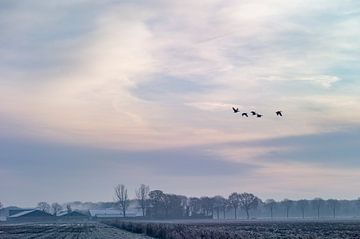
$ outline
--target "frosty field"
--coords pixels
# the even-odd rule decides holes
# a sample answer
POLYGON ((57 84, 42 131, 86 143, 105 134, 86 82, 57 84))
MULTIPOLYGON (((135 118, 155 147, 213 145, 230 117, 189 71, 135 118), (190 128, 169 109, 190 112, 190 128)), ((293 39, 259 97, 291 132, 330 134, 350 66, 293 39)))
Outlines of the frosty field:
POLYGON ((360 238, 360 221, 295 221, 291 222, 281 221, 274 222, 264 221, 253 221, 249 222, 243 221, 227 221, 218 222, 213 220, 203 221, 139 221, 129 222, 121 221, 113 222, 108 225, 97 223, 51 223, 47 224, 43 223, 39 224, 32 223, 24 224, 6 224, 0 225, 0 239, 28 239, 32 238, 51 239, 126 239, 148 239, 152 238, 167 239, 341 239, 356 239, 360 238))
POLYGON ((273 222, 269 221, 256 221, 248 222, 244 221, 238 222, 222 222, 210 221, 198 222, 194 221, 188 222, 181 221, 163 222, 118 222, 111 225, 134 232, 147 234, 156 238, 169 239, 221 239, 341 239, 351 239, 360 238, 360 221, 332 221, 294 221, 290 222, 282 221, 273 222))
POLYGON ((124 231, 113 227, 102 224, 96 223, 83 223, 79 224, 73 223, 69 224, 26 224, 0 225, 0 239, 28 239, 32 238, 51 239, 110 239, 114 238, 121 239, 145 239, 149 238, 149 237, 124 231))

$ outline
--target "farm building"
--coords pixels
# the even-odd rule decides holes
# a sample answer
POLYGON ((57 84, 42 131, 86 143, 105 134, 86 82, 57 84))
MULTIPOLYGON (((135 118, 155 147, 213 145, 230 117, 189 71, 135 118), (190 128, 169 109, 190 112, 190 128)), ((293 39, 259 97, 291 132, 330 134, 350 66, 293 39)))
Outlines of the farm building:
MULTIPOLYGON (((96 218, 122 218, 123 216, 123 214, 121 210, 113 209, 102 209, 100 210, 89 210, 91 217, 96 218)), ((126 213, 126 217, 135 217, 140 216, 142 215, 137 212, 139 211, 127 211, 126 213)))
POLYGON ((35 209, 31 209, 33 210, 25 210, 14 214, 10 214, 7 218, 8 221, 24 222, 31 221, 31 222, 38 221, 51 221, 55 220, 55 217, 52 215, 43 211, 35 209))
POLYGON ((67 221, 72 220, 81 221, 88 220, 89 218, 89 216, 82 213, 78 211, 73 211, 67 212, 69 211, 63 211, 65 212, 60 212, 57 216, 58 219, 61 220, 65 220, 67 221))
POLYGON ((1 208, 0 211, 0 221, 6 221, 7 217, 13 214, 15 214, 25 210, 33 210, 31 209, 21 209, 17 207, 11 206, 9 207, 1 208))
POLYGON ((14 207, 16 208, 10 208, 8 211, 7 215, 6 215, 7 217, 20 213, 26 211, 30 211, 35 209, 33 208, 18 208, 14 207))

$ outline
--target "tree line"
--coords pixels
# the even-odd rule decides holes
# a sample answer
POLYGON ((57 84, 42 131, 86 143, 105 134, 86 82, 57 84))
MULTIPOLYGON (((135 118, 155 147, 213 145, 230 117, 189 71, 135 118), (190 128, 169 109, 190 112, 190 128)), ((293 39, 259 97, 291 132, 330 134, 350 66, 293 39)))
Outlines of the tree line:
POLYGON ((37 204, 37 208, 42 211, 49 213, 51 213, 56 216, 58 213, 64 210, 68 211, 66 212, 71 212, 72 210, 71 205, 69 204, 67 204, 65 208, 63 206, 56 202, 51 204, 51 206, 49 203, 45 202, 40 202, 37 204))
MULTIPOLYGON (((128 195, 128 190, 125 185, 121 184, 114 187, 115 198, 114 202, 93 203, 89 202, 83 203, 79 201, 62 205, 55 203, 40 202, 36 205, 38 209, 56 215, 62 210, 72 211, 72 207, 84 209, 99 209, 112 208, 116 207, 122 211, 122 215, 126 217, 130 204, 135 205, 141 212, 142 216, 150 218, 183 218, 187 217, 196 218, 201 218, 205 217, 218 219, 261 218, 325 218, 348 217, 360 217, 360 198, 353 200, 345 200, 316 198, 309 200, 305 199, 295 200, 287 199, 279 200, 269 199, 263 200, 256 196, 250 193, 242 193, 234 192, 226 197, 218 195, 214 196, 190 197, 168 193, 158 190, 150 190, 149 186, 142 184, 135 191, 135 198, 130 199, 128 195)), ((3 206, 0 201, 0 210, 3 206)))
MULTIPOLYGON (((219 195, 211 197, 207 196, 197 197, 190 197, 168 193, 158 190, 150 190, 149 186, 142 184, 135 191, 136 196, 135 200, 144 217, 155 218, 179 218, 190 217, 194 218, 205 217, 220 219, 259 218, 320 218, 335 218, 338 216, 360 216, 360 198, 353 200, 324 199, 320 198, 295 200, 286 199, 278 201, 271 199, 263 200, 251 193, 244 192, 244 193, 233 192, 227 198, 219 195)), ((124 217, 130 204, 126 186, 122 184, 115 186, 115 198, 116 204, 122 211, 124 217)))

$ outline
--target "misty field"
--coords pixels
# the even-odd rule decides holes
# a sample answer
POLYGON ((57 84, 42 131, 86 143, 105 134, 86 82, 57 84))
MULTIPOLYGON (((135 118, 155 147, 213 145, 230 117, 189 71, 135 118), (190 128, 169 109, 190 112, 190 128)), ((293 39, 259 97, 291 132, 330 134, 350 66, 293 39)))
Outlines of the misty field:
POLYGON ((148 239, 152 238, 165 239, 341 239, 356 239, 360 238, 360 222, 354 221, 309 221, 285 222, 253 221, 249 222, 243 221, 239 222, 231 221, 226 222, 206 221, 197 221, 145 221, 126 222, 122 221, 113 222, 108 225, 97 223, 81 223, 47 224, 43 223, 39 224, 32 223, 26 224, 6 224, 0 225, 0 239, 28 239, 32 238, 51 239, 139 239, 148 239))
POLYGON ((8 224, 0 225, 0 239, 28 239, 32 238, 51 239, 111 239, 115 238, 120 239, 145 239, 149 238, 149 237, 124 231, 113 227, 102 224, 96 223, 78 223, 80 224, 74 223, 70 224, 20 224, 6 225, 8 224))
POLYGON ((317 221, 269 222, 260 221, 244 222, 217 222, 212 221, 202 222, 191 221, 193 222, 150 222, 118 222, 111 223, 111 225, 133 232, 142 233, 156 238, 165 239, 341 239, 356 239, 360 238, 360 221, 317 221))

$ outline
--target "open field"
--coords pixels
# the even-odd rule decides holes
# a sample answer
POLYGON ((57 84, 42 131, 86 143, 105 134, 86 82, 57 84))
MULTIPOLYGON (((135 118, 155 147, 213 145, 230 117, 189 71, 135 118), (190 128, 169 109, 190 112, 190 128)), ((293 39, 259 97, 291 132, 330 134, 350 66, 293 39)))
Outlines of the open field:
POLYGON ((356 239, 360 238, 360 221, 294 221, 290 222, 280 221, 275 222, 267 221, 252 221, 248 222, 244 221, 239 222, 193 221, 187 222, 183 221, 159 222, 153 222, 149 221, 145 222, 123 222, 120 221, 110 224, 129 231, 140 233, 144 233, 150 236, 163 239, 236 239, 324 239, 356 239))
POLYGON ((28 239, 32 238, 49 239, 115 239, 149 239, 152 237, 162 239, 250 239, 356 239, 360 238, 360 221, 294 221, 290 222, 280 221, 276 221, 272 222, 268 221, 220 221, 211 220, 203 221, 199 220, 189 221, 182 221, 136 221, 132 222, 120 221, 114 222, 109 225, 105 225, 100 223, 51 223, 47 224, 43 223, 38 224, 34 223, 24 224, 0 224, 0 239, 28 239))
POLYGON ((113 227, 98 223, 78 223, 80 224, 72 223, 66 224, 6 224, 0 225, 0 239, 29 239, 33 238, 46 239, 115 239, 146 239, 150 237, 121 230, 113 227))

